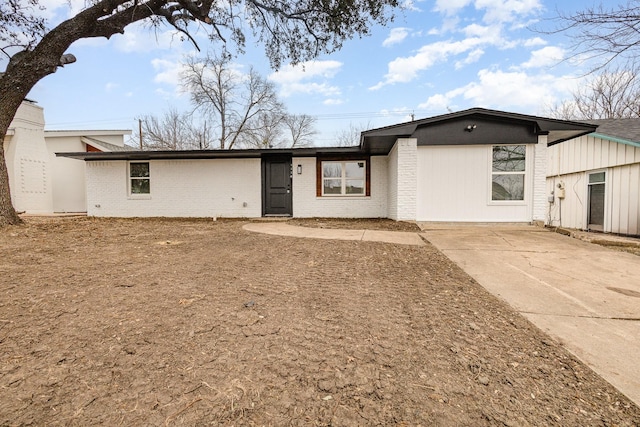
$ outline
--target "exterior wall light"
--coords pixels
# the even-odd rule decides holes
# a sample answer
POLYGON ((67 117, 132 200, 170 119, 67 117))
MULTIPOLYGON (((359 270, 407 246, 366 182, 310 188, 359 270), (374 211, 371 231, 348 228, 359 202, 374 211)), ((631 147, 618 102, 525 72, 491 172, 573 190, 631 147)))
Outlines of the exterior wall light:
POLYGON ((465 131, 472 132, 477 127, 476 124, 472 124, 474 125, 468 125, 465 127, 465 131))
POLYGON ((300 175, 302 174, 302 166, 303 165, 299 164, 297 166, 297 174, 300 175))

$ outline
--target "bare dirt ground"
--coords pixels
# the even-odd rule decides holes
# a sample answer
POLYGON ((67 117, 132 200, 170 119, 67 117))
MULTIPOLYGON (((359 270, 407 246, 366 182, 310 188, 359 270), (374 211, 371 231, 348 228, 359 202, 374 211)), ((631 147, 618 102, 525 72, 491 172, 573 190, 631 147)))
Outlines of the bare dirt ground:
MULTIPOLYGON (((539 330, 487 292, 431 246, 415 247, 372 242, 299 239, 250 233, 241 229, 243 221, 59 219, 30 219, 22 226, 0 228, 0 425, 137 426, 141 425, 356 426, 362 425, 451 426, 640 426, 640 409, 539 330)), ((355 228, 374 227, 363 221, 348 223, 355 228)))

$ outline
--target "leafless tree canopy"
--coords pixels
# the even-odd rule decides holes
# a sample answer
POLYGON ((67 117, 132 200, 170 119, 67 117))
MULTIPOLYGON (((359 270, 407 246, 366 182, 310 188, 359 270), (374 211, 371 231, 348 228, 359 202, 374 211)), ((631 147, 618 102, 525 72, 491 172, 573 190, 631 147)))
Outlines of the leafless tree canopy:
MULTIPOLYGON (((191 31, 198 27, 207 27, 210 40, 220 52, 226 51, 228 46, 234 46, 242 52, 248 35, 253 35, 265 48, 266 54, 272 66, 277 68, 286 60, 296 63, 315 58, 320 54, 337 50, 345 40, 358 36, 367 35, 372 24, 386 24, 392 17, 393 9, 400 6, 399 0, 290 0, 87 0, 83 10, 52 28, 48 27, 39 10, 44 7, 39 0, 1 0, 0 5, 0 54, 10 58, 5 71, 0 77, 0 141, 4 141, 9 126, 20 104, 37 82, 74 59, 64 54, 72 43, 81 39, 99 37, 110 38, 113 34, 123 33, 128 25, 141 21, 157 27, 167 25, 173 28, 197 45, 191 31)), ((4 151, 0 148, 0 225, 18 223, 19 219, 12 207, 4 151)))
POLYGON ((137 136, 142 140, 143 148, 151 150, 190 150, 207 149, 211 147, 214 137, 206 122, 200 125, 194 124, 191 115, 179 112, 175 109, 171 109, 160 116, 148 115, 141 118, 141 135, 137 136))
POLYGON ((291 147, 304 147, 313 145, 313 138, 317 133, 315 126, 316 119, 313 117, 305 114, 299 115, 294 115, 288 114, 284 117, 284 121, 283 125, 290 136, 291 147))
POLYGON ((564 102, 557 106, 553 107, 550 113, 554 117, 570 120, 583 119, 640 118, 640 82, 637 68, 630 65, 627 69, 622 67, 602 70, 591 76, 586 83, 576 90, 572 95, 572 99, 564 102))
POLYGON ((195 110, 204 116, 214 126, 219 142, 217 149, 231 149, 244 140, 252 140, 251 136, 275 125, 270 121, 273 117, 280 121, 285 112, 283 104, 278 100, 274 85, 266 80, 252 68, 245 75, 233 67, 229 55, 208 55, 202 58, 190 58, 186 64, 186 68, 181 77, 183 89, 189 93, 195 110))
POLYGON ((350 123, 349 127, 338 132, 335 137, 335 145, 341 147, 346 147, 359 145, 360 141, 360 136, 362 132, 366 130, 371 129, 371 123, 356 125, 350 123))
POLYGON ((637 58, 640 45, 640 0, 630 0, 625 4, 619 4, 614 7, 601 5, 594 7, 589 7, 583 10, 570 14, 559 12, 558 16, 559 28, 555 32, 562 32, 568 34, 574 42, 574 51, 575 55, 597 60, 595 68, 601 69, 619 58, 623 62, 637 58))

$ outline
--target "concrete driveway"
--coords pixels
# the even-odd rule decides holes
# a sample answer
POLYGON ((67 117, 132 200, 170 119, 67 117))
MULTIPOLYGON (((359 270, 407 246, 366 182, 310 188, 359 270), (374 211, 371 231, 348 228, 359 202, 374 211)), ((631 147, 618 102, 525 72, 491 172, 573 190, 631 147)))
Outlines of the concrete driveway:
POLYGON ((640 257, 588 243, 533 226, 421 224, 427 239, 489 291, 504 300, 537 326, 555 338, 595 371, 640 406, 640 257))

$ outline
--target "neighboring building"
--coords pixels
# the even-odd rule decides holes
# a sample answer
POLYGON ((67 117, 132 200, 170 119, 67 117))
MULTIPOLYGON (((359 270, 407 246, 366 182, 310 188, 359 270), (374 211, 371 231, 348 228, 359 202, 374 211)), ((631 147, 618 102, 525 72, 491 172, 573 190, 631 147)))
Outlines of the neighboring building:
POLYGON ((549 204, 548 221, 549 225, 586 230, 593 230, 628 235, 640 235, 640 119, 611 119, 590 121, 598 126, 597 132, 549 147, 549 165, 547 175, 547 191, 553 201, 549 204))
POLYGON ((482 109, 463 111, 363 132, 360 146, 345 148, 328 147, 264 150, 240 150, 93 152, 60 153, 59 156, 85 160, 86 168, 88 214, 95 216, 130 217, 160 216, 173 217, 257 217, 275 215, 303 217, 384 217, 400 220, 489 222, 545 222, 548 213, 547 170, 547 146, 591 133, 596 129, 595 125, 482 109))
POLYGON ((130 131, 118 130, 46 131, 43 110, 34 102, 25 100, 18 110, 11 124, 4 142, 4 147, 13 206, 19 212, 46 214, 57 212, 86 212, 85 163, 55 156, 56 152, 101 151, 118 151, 130 149, 124 145, 124 136, 132 133, 130 131))

